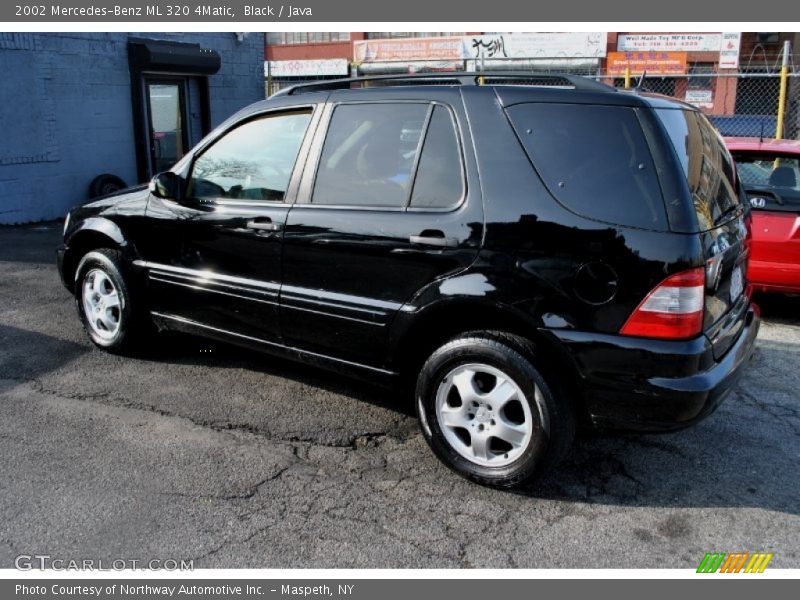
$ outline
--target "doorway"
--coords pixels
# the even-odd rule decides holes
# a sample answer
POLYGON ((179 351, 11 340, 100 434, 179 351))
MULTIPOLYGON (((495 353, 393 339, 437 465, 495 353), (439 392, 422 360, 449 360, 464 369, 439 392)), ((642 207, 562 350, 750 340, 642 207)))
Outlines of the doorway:
POLYGON ((148 143, 150 158, 150 173, 155 174, 169 169, 184 155, 189 145, 189 122, 187 116, 187 83, 185 79, 165 79, 145 78, 145 86, 148 132, 148 143))
POLYGON ((221 63, 220 55, 214 50, 202 48, 197 44, 130 37, 128 43, 128 58, 130 71, 133 125, 138 182, 146 182, 157 173, 169 169, 195 144, 210 131, 211 122, 208 78, 219 71, 221 63))

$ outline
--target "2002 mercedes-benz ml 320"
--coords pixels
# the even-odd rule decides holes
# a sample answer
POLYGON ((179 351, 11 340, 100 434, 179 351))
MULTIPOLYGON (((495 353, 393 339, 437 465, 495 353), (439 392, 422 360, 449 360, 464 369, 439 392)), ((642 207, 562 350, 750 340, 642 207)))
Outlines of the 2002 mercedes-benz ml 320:
POLYGON ((532 479, 565 457, 577 426, 649 431, 683 428, 710 414, 738 379, 751 354, 760 321, 747 289, 748 219, 730 155, 707 119, 691 106, 662 96, 618 91, 580 77, 541 76, 523 85, 506 85, 471 74, 438 79, 376 79, 359 89, 360 79, 299 86, 248 107, 226 121, 167 172, 157 175, 150 184, 93 201, 70 212, 57 258, 64 283, 74 295, 86 332, 97 346, 117 353, 140 343, 152 327, 194 333, 389 382, 413 381, 422 432, 437 456, 456 471, 482 484, 509 487, 532 479))

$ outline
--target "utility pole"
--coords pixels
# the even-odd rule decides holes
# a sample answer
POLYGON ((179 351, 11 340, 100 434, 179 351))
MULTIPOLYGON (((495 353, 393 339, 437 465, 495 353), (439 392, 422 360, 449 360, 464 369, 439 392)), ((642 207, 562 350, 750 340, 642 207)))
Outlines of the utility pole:
POLYGON ((787 39, 784 43, 781 69, 780 74, 780 84, 778 109, 775 138, 782 139, 784 131, 784 122, 786 110, 786 103, 788 87, 789 63, 790 59, 791 43, 787 39))

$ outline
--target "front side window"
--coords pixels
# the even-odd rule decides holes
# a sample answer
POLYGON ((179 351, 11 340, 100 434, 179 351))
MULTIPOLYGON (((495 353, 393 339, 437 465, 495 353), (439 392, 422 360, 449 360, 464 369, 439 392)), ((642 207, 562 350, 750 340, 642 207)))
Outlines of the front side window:
POLYGON ((189 185, 189 196, 200 199, 225 199, 267 201, 283 201, 300 147, 311 117, 311 111, 305 111, 264 117, 250 121, 230 131, 199 156, 195 162, 189 185))

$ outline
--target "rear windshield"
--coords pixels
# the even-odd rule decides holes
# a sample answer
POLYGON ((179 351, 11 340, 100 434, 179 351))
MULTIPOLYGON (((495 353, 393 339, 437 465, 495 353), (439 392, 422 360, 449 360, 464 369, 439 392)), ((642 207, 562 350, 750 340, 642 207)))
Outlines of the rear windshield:
POLYGON ((800 155, 782 155, 777 153, 759 152, 744 152, 733 152, 733 156, 737 166, 737 171, 742 185, 748 193, 753 209, 760 210, 764 209, 775 210, 780 206, 792 205, 795 209, 800 203, 800 155))
POLYGON ((647 229, 666 230, 668 226, 662 194, 652 157, 635 110, 629 107, 567 104, 526 103, 510 107, 507 113, 532 163, 555 198, 568 209, 589 218, 614 224, 647 229))
POLYGON ((655 111, 668 133, 687 181, 697 216, 699 229, 703 231, 714 228, 735 216, 735 210, 741 206, 735 187, 735 169, 722 139, 704 115, 698 111, 678 109, 656 109, 655 111))

